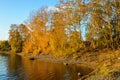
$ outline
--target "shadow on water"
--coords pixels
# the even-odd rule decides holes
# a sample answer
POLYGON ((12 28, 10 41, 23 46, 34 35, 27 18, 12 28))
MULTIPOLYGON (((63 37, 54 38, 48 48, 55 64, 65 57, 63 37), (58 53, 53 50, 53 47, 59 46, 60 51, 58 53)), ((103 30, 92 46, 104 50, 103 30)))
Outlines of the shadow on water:
POLYGON ((93 70, 89 68, 84 66, 71 64, 67 66, 63 65, 63 63, 57 63, 49 62, 45 61, 35 60, 32 61, 26 58, 22 58, 19 56, 14 55, 10 55, 9 57, 8 55, 8 60, 5 61, 9 61, 5 64, 7 65, 7 75, 6 73, 7 80, 77 80, 79 78, 77 74, 78 74, 79 71, 82 75, 85 75, 92 71, 93 70))

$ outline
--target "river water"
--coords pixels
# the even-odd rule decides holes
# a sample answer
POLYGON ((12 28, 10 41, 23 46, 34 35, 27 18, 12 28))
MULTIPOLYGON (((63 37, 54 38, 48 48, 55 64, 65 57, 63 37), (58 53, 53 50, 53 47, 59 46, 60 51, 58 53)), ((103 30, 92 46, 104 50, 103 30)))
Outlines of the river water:
POLYGON ((26 58, 23 58, 19 56, 13 55, 0 55, 0 80, 77 80, 79 78, 78 73, 79 72, 83 75, 85 75, 92 71, 93 70, 89 68, 84 66, 78 65, 73 64, 66 66, 62 63, 56 63, 44 61, 36 60, 30 60, 26 58))

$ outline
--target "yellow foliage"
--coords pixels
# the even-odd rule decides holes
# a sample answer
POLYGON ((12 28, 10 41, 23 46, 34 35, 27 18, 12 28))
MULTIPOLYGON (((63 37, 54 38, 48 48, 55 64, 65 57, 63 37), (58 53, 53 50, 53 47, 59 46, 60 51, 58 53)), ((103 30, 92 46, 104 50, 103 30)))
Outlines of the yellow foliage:
MULTIPOLYGON (((22 38, 24 44, 22 44, 24 54, 35 55, 52 53, 54 56, 73 56, 73 58, 75 58, 79 55, 76 53, 81 53, 85 51, 97 49, 102 49, 107 48, 116 49, 120 47, 120 41, 119 43, 120 38, 119 34, 120 30, 119 19, 119 6, 120 2, 116 3, 112 1, 107 0, 103 0, 99 1, 100 0, 94 1, 96 0, 91 0, 88 2, 84 2, 81 0, 72 0, 74 1, 68 0, 60 0, 60 3, 56 5, 58 10, 50 10, 49 12, 48 8, 42 7, 44 8, 39 9, 34 15, 30 16, 30 18, 27 25, 20 25, 20 27, 22 38), (100 4, 103 3, 105 4, 100 4), (84 39, 85 37, 85 41, 84 39)), ((113 57, 111 54, 109 57, 113 57)))

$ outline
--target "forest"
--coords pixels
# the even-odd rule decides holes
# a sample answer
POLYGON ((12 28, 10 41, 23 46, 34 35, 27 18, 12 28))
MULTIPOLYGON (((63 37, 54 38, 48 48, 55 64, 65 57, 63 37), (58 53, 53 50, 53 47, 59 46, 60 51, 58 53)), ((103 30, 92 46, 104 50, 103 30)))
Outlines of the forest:
POLYGON ((29 18, 26 22, 27 23, 15 24, 11 24, 11 28, 9 31, 9 39, 8 41, 11 46, 11 50, 14 52, 22 52, 23 55, 31 55, 36 56, 40 54, 50 54, 56 57, 67 57, 72 56, 76 58, 77 57, 82 53, 94 51, 99 51, 104 49, 113 50, 120 48, 120 8, 120 1, 116 0, 91 0, 87 1, 79 0, 60 0, 58 4, 56 4, 55 8, 50 10, 48 7, 43 7, 41 8, 37 11, 31 14, 29 18))
POLYGON ((6 51, 10 51, 11 50, 11 46, 9 44, 7 40, 3 41, 0 41, 0 52, 6 51))

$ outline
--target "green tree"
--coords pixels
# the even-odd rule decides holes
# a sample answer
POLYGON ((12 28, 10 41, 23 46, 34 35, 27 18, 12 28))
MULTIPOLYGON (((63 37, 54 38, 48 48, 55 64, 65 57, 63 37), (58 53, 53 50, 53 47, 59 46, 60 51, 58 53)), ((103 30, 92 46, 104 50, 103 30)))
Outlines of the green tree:
POLYGON ((10 46, 7 40, 5 41, 0 41, 0 51, 10 51, 10 46))
POLYGON ((11 46, 12 53, 13 52, 21 52, 22 50, 22 38, 20 34, 18 29, 18 25, 14 24, 13 25, 12 23, 11 28, 9 31, 9 43, 11 46))

